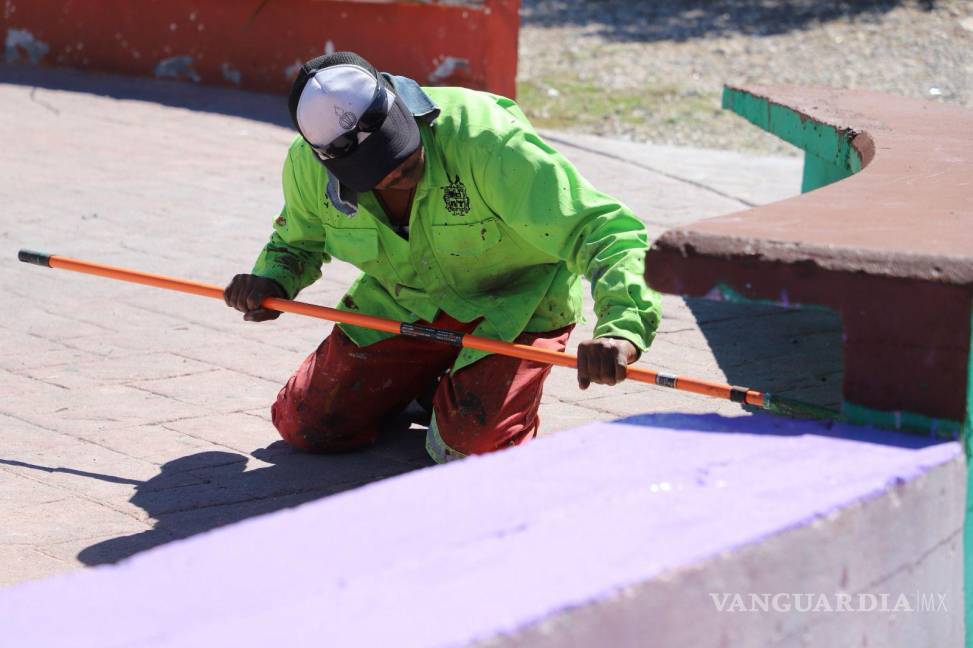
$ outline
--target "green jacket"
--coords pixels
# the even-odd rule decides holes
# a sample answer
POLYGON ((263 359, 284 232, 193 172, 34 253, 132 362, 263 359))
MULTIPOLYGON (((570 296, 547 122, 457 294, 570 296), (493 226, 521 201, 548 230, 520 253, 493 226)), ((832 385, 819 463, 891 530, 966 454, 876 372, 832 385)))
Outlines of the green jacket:
MULTIPOLYGON (((425 173, 414 195, 408 241, 396 234, 372 192, 358 195, 357 211, 350 216, 337 207, 326 170, 300 136, 291 144, 283 171, 284 207, 274 223, 274 232, 256 262, 252 273, 277 280, 291 298, 321 276, 321 264, 337 257, 363 270, 337 308, 403 321, 433 320, 440 309, 461 322, 483 317, 473 334, 512 342, 523 331, 549 331, 583 320, 580 274, 591 282, 597 320, 594 337, 610 336, 627 339, 643 352, 653 340, 661 313, 659 296, 641 279, 648 242, 644 224, 617 201, 595 190, 562 155, 542 141, 514 101, 487 93, 458 88, 422 88, 440 111, 434 120, 419 121, 426 158, 425 173)), ((360 347, 388 338, 390 334, 348 325, 339 326, 360 347)), ((483 352, 464 348, 453 367, 459 369, 487 355, 483 352)))

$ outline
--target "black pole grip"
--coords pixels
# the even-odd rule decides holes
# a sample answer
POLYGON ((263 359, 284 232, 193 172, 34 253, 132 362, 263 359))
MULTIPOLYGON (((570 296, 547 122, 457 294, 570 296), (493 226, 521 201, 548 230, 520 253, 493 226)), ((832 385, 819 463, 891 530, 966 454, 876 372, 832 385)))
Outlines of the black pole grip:
POLYGON ((50 267, 50 255, 34 251, 26 250, 21 249, 18 253, 18 259, 22 262, 29 263, 46 267, 50 267))

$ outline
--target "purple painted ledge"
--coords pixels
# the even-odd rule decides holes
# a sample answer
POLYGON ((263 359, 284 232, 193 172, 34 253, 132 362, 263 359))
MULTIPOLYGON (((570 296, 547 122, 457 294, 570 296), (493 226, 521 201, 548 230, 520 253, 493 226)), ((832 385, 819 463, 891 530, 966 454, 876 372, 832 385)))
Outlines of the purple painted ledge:
POLYGON ((549 437, 520 449, 415 472, 292 509, 257 518, 148 551, 118 565, 85 570, 0 590, 1 646, 72 646, 352 645, 417 646, 460 645, 516 632, 565 611, 608 599, 629 588, 817 520, 847 506, 874 498, 959 457, 958 443, 938 443, 896 433, 755 416, 730 420, 714 416, 660 415, 592 425, 549 437))

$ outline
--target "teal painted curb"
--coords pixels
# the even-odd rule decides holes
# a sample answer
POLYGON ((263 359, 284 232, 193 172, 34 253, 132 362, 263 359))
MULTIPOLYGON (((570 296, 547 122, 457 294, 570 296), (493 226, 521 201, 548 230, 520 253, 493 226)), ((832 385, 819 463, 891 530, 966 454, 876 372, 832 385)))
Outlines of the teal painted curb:
POLYGON ((834 309, 817 304, 803 303, 796 303, 783 298, 777 300, 767 299, 756 299, 745 296, 726 284, 721 282, 712 288, 703 298, 715 301, 723 301, 731 303, 743 303, 765 305, 770 305, 779 307, 806 310, 824 311, 839 315, 834 309))
MULTIPOLYGON (((973 471, 969 468, 970 461, 969 442, 964 444, 966 450, 967 464, 967 479, 966 512, 964 522, 963 546, 964 556, 964 604, 965 644, 966 648, 973 648, 973 600, 973 565, 973 525, 971 521, 973 517, 973 471)), ((969 438, 968 430, 965 438, 969 438)))
POLYGON ((804 162, 801 192, 806 193, 853 175, 851 171, 830 161, 821 159, 810 153, 806 153, 804 162))
POLYGON ((754 124, 805 151, 805 161, 801 192, 807 192, 848 177, 861 170, 861 158, 851 143, 858 132, 846 129, 841 129, 813 120, 788 107, 772 103, 768 99, 729 87, 723 87, 722 108, 731 110, 754 124))
POLYGON ((947 419, 940 419, 905 411, 886 411, 869 408, 845 400, 842 404, 843 420, 859 425, 884 428, 947 440, 957 440, 961 438, 964 426, 964 422, 947 419))
POLYGON ((964 524, 964 616, 966 632, 966 648, 973 648, 973 470, 970 470, 973 442, 973 313, 971 313, 971 329, 967 384, 966 417, 963 428, 963 442, 967 463, 967 477, 966 514, 964 524))

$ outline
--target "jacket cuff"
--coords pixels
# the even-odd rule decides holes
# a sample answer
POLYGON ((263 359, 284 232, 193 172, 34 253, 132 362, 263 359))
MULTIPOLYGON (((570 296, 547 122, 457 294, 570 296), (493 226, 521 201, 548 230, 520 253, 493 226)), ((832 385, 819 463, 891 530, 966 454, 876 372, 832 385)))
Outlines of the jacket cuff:
POLYGON ((625 339, 634 345, 640 356, 648 349, 655 337, 655 330, 647 331, 646 325, 638 313, 626 308, 611 309, 600 317, 594 329, 593 338, 609 337, 625 339))
POLYGON ((285 294, 287 299, 294 299, 302 287, 299 282, 298 278, 287 272, 282 270, 276 270, 273 266, 267 267, 259 267, 259 263, 251 272, 255 275, 270 279, 276 282, 282 289, 285 294))

